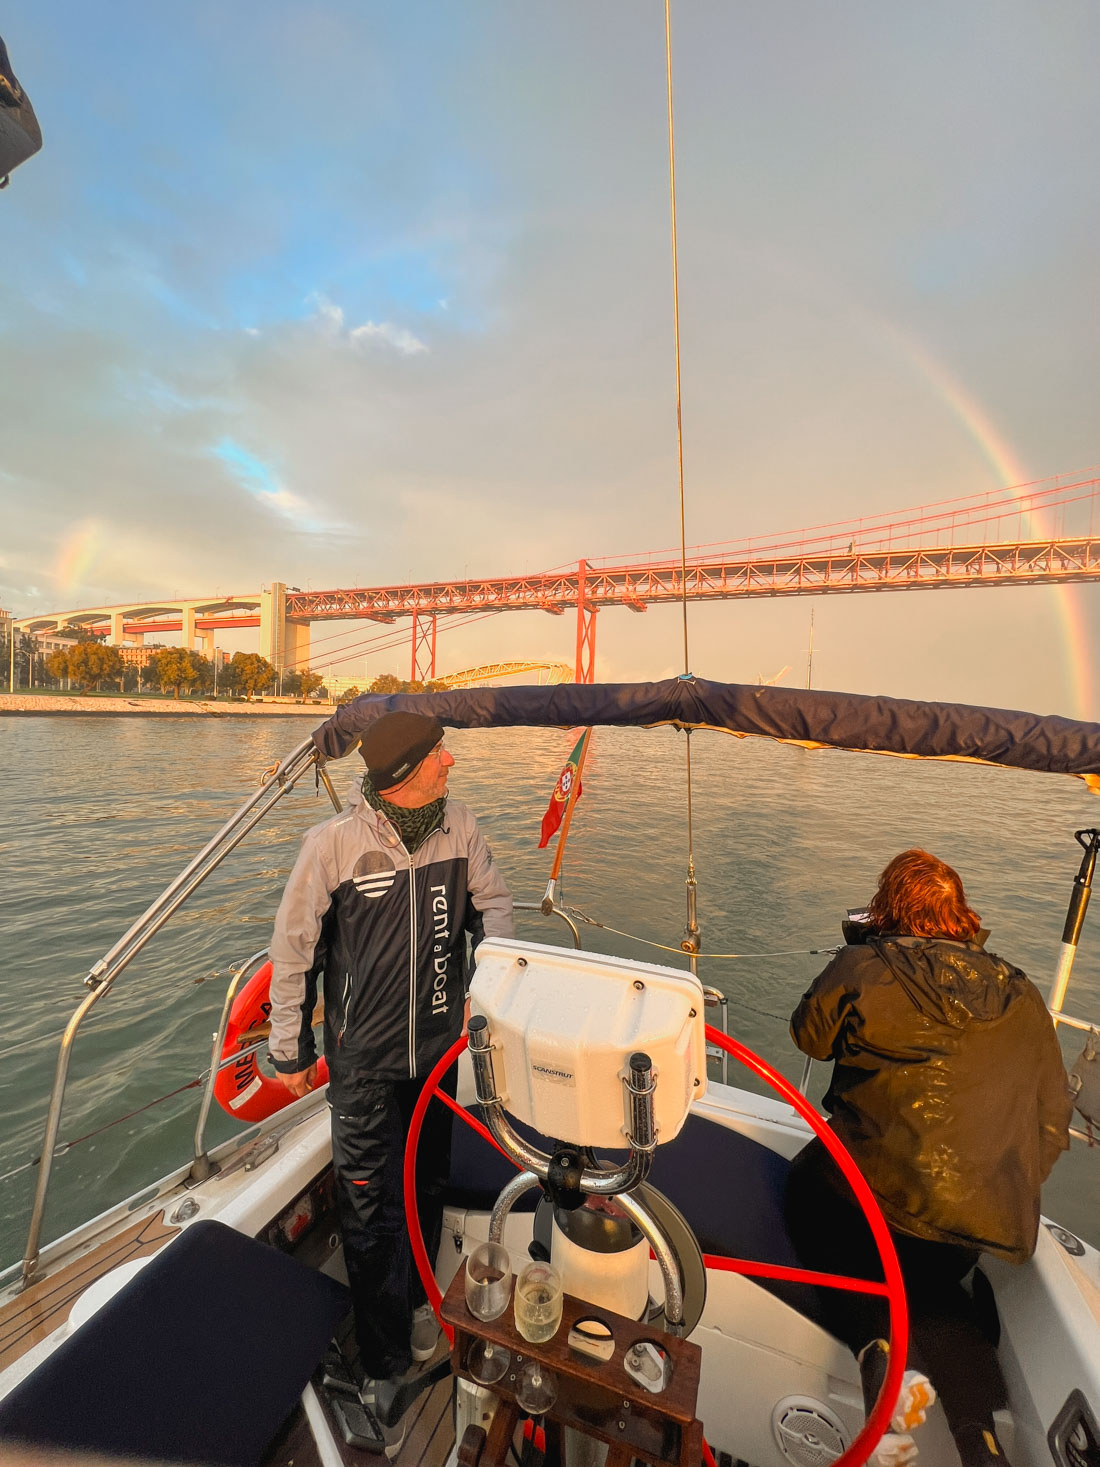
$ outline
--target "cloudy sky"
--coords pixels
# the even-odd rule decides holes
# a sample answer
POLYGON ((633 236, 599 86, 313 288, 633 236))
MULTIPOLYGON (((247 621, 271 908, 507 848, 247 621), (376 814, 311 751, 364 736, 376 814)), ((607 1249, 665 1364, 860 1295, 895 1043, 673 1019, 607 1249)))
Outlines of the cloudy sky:
MULTIPOLYGON (((1 195, 0 598, 20 615, 156 595, 246 592, 275 579, 318 588, 526 570, 676 545, 678 537, 663 22, 661 0, 468 0, 462 4, 365 0, 104 0, 7 0, 2 32, 47 140, 1 195)), ((919 505, 1085 468, 1100 461, 1097 242, 1100 237, 1100 8, 1091 0, 935 0, 920 3, 673 0, 688 543, 734 540, 919 505)), ((713 678, 804 682, 810 610, 814 608, 814 685, 989 703, 1100 718, 1100 681, 1089 674, 1100 640, 1100 587, 1064 592, 1030 588, 724 603, 691 611, 692 668, 713 678)), ((439 636, 441 670, 506 656, 573 657, 574 622, 537 613, 492 618, 439 636)), ((682 670, 678 613, 601 616, 597 668, 602 679, 658 676, 682 670)), ((315 627, 319 665, 348 654, 348 672, 404 671, 408 650, 364 649, 377 626, 315 627)))

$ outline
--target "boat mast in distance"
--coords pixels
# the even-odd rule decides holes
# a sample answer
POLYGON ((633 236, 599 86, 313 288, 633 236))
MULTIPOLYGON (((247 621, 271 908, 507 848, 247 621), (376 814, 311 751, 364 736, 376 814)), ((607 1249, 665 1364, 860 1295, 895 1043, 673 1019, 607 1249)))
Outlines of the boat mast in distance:
POLYGON ((811 606, 810 616, 808 649, 807 662, 806 685, 807 690, 811 689, 812 685, 812 670, 814 627, 814 611, 811 606))

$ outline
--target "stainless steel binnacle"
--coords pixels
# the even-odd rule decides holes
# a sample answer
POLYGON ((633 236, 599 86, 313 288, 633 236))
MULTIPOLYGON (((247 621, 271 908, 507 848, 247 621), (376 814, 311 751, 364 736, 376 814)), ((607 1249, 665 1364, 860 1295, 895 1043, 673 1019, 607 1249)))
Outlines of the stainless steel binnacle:
POLYGON ((533 1171, 525 1171, 518 1174, 507 1184, 498 1197, 491 1213, 488 1236, 488 1242, 501 1243, 507 1218, 518 1199, 533 1187, 539 1184, 539 1178, 533 1171))
POLYGON ((684 1306, 679 1267, 674 1247, 654 1216, 638 1197, 627 1194, 617 1198, 617 1204, 637 1225, 651 1246, 661 1271, 665 1295, 664 1309, 666 1321, 671 1332, 681 1335, 684 1324, 684 1306))
POLYGON ((651 1154, 657 1143, 653 1099, 655 1088, 655 1077, 649 1056, 641 1052, 632 1053, 624 1082, 629 1102, 630 1128, 626 1138, 632 1150, 651 1154))

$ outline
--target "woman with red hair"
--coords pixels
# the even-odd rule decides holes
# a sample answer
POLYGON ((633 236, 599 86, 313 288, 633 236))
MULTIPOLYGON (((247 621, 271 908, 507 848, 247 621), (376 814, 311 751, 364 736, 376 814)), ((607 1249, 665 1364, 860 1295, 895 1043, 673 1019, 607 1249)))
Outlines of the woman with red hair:
MULTIPOLYGON (((833 1060, 832 1081, 823 1102, 831 1125, 864 1173, 893 1234, 909 1296, 914 1353, 933 1378, 964 1467, 984 1467, 1003 1460, 992 1412, 1005 1405, 1004 1388, 982 1303, 984 1278, 970 1294, 961 1284, 984 1251, 1020 1264, 1035 1251, 1041 1186, 1067 1142, 1071 1100, 1056 1033, 1042 997, 1022 971, 983 949, 985 935, 955 870, 927 852, 913 848, 895 857, 883 871, 869 909, 865 939, 843 947, 807 991, 791 1018, 791 1033, 799 1049, 816 1060, 833 1060)), ((864 1277, 880 1277, 869 1232, 825 1147, 815 1140, 794 1159, 787 1196, 787 1220, 806 1265, 864 1277)), ((865 1392, 873 1399, 885 1370, 885 1315, 880 1299, 824 1288, 821 1305, 829 1327, 859 1355, 865 1392)), ((907 1436, 894 1449, 916 1455, 907 1436)))

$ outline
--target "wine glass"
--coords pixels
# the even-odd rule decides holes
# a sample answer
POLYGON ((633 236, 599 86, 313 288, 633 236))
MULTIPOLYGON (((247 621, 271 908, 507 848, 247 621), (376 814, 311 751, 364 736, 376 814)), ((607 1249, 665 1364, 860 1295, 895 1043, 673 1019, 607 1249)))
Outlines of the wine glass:
POLYGON ((557 1393, 557 1379, 553 1372, 535 1358, 523 1365, 516 1388, 516 1400, 522 1411, 531 1416, 539 1416, 548 1411, 555 1401, 557 1393))
POLYGON ((552 1338, 560 1325, 562 1316, 562 1283, 558 1271, 548 1262, 533 1260, 524 1266, 516 1281, 514 1304, 515 1325, 519 1333, 531 1343, 544 1343, 552 1338))
POLYGON ((479 1337, 472 1345, 468 1357, 466 1367, 472 1378, 480 1384, 488 1386, 500 1380, 508 1370, 511 1362, 511 1355, 507 1347, 479 1337))
POLYGON ((467 1258, 464 1287, 466 1302, 471 1314, 484 1321, 496 1319, 507 1310, 511 1292, 512 1270, 510 1258, 506 1249, 498 1243, 486 1242, 478 1245, 467 1258))

